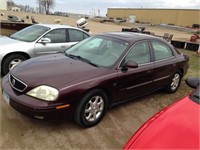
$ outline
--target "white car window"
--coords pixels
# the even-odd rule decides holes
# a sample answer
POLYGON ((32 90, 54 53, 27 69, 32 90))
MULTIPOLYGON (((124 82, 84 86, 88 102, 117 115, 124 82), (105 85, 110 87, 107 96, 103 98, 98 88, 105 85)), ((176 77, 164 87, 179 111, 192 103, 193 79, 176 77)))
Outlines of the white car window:
POLYGON ((49 38, 51 41, 51 43, 62 43, 67 42, 67 38, 66 29, 57 29, 53 30, 48 33, 43 37, 45 38, 49 38))
POLYGON ((87 35, 83 32, 78 30, 72 29, 68 29, 69 35, 69 41, 72 42, 76 42, 81 41, 86 38, 90 36, 87 35))

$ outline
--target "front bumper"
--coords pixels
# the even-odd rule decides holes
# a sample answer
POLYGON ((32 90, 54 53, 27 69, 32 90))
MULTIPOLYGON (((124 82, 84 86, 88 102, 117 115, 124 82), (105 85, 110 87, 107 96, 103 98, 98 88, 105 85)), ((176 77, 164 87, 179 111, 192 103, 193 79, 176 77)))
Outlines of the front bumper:
POLYGON ((27 116, 39 119, 47 119, 62 115, 62 114, 66 115, 66 118, 71 118, 73 115, 73 110, 70 104, 66 104, 55 102, 50 102, 39 100, 35 98, 25 95, 27 94, 22 94, 15 91, 14 91, 10 85, 8 77, 8 75, 2 79, 2 92, 4 100, 6 100, 8 104, 18 111, 27 116), (59 109, 57 108, 61 106, 69 106, 67 107, 63 107, 59 109))

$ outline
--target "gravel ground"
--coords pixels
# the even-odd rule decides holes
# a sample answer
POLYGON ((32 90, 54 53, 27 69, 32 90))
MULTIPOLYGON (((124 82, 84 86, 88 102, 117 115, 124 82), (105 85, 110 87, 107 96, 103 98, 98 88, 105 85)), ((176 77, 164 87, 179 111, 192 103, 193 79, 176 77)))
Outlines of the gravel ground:
POLYGON ((30 118, 21 114, 8 105, 0 96, 0 121, 1 125, 0 142, 0 149, 47 149, 51 150, 58 149, 121 149, 134 132, 148 119, 161 109, 169 105, 178 99, 184 96, 184 94, 189 93, 190 89, 189 90, 183 82, 178 93, 172 94, 167 94, 161 91, 154 93, 139 99, 135 100, 129 102, 115 107, 109 110, 101 122, 97 126, 90 128, 86 129, 82 128, 77 125, 72 121, 63 119, 58 119, 50 121, 38 120, 30 118))

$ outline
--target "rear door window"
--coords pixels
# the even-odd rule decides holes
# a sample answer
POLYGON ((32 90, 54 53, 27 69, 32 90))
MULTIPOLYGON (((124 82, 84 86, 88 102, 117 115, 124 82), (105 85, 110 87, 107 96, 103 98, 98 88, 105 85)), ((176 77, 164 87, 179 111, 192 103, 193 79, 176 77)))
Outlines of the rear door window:
POLYGON ((152 43, 151 41, 154 52, 155 57, 155 61, 157 61, 169 58, 173 56, 172 50, 166 45, 165 44, 158 41, 152 41, 152 43))
POLYGON ((79 30, 73 29, 68 29, 69 35, 69 41, 72 42, 77 42, 81 41, 86 38, 90 36, 85 33, 79 30))

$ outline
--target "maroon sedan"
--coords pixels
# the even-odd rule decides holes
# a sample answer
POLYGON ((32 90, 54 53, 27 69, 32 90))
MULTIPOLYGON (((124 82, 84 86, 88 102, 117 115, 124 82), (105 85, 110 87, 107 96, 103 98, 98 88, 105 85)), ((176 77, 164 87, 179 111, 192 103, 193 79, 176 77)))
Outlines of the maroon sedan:
POLYGON ((150 119, 135 133, 124 147, 123 150, 130 149, 196 149, 200 149, 200 88, 199 83, 200 85, 200 80, 196 78, 187 78, 187 84, 191 87, 196 89, 193 93, 187 96, 168 107, 162 110, 150 119))
POLYGON ((35 118, 43 119, 56 113, 61 112, 65 112, 67 116, 72 116, 77 123, 84 127, 90 127, 96 125, 103 117, 107 109, 112 106, 138 97, 160 89, 164 89, 171 93, 175 92, 178 88, 182 78, 186 73, 188 69, 188 62, 189 58, 185 55, 181 54, 168 43, 161 39, 152 36, 141 34, 125 32, 111 32, 109 33, 103 33, 89 38, 68 49, 65 53, 61 53, 34 58, 26 61, 17 66, 7 75, 3 78, 2 85, 4 99, 15 109, 25 114, 35 118))

